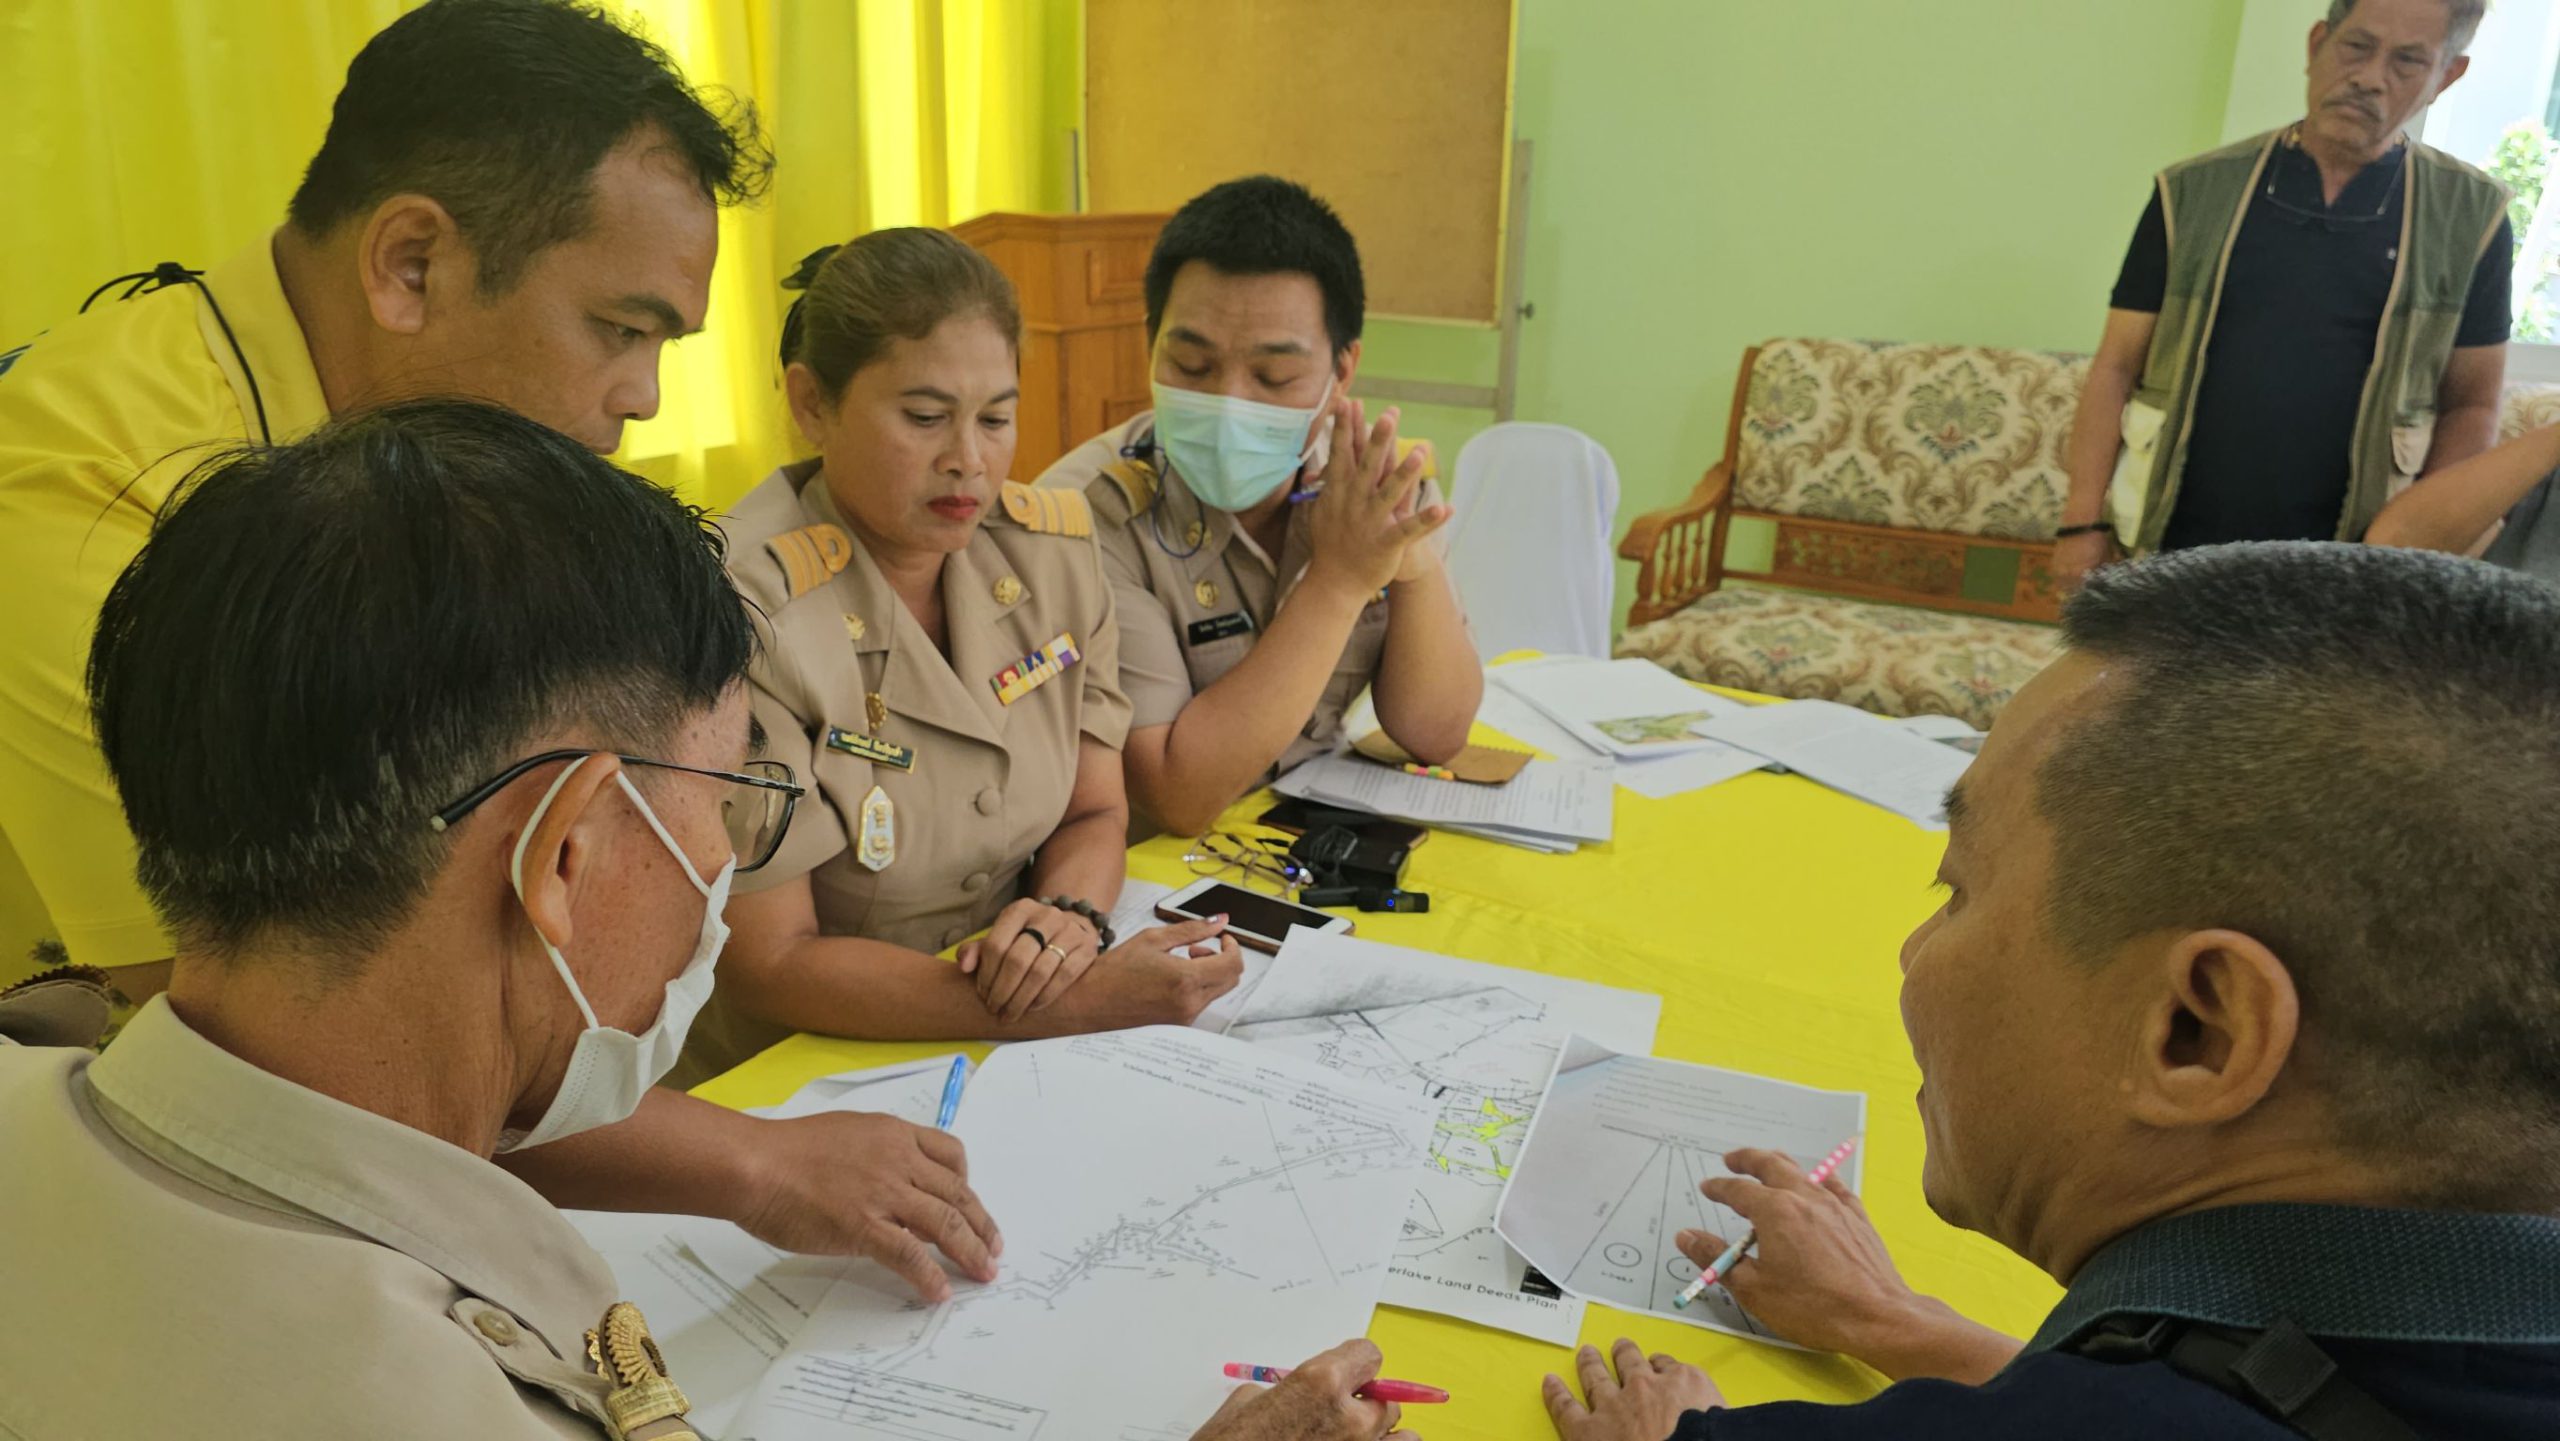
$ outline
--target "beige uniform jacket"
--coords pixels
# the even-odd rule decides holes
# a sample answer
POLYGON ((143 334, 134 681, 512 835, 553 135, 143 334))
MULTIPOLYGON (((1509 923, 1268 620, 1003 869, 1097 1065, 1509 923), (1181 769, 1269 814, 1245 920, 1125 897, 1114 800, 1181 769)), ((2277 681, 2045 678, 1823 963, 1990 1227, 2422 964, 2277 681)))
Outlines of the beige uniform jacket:
MULTIPOLYGON (((1034 854, 1065 817, 1084 737, 1116 749, 1126 740, 1130 707, 1119 686, 1119 638, 1113 603, 1082 497, 1006 484, 967 547, 946 559, 942 583, 950 656, 947 660, 892 590, 837 509, 812 461, 780 470, 742 500, 725 524, 732 578, 762 616, 750 692, 770 757, 787 761, 809 789, 774 860, 734 883, 745 893, 808 876, 821 931, 938 952, 985 928, 1023 889, 1034 854), (1008 703, 999 696, 998 677, 1063 637, 1079 657, 1008 703), (889 804, 895 844, 886 864, 875 871, 857 855, 867 800, 876 786, 889 804), (860 752, 866 736, 913 751, 911 769, 871 759, 860 752), (867 711, 876 692, 886 715, 875 732, 867 711)), ((673 1079, 689 1086, 729 1068, 790 1033, 740 1015, 715 993, 673 1079)))
MULTIPOLYGON (((1188 701, 1241 662, 1306 568, 1311 551, 1304 507, 1292 513, 1280 556, 1271 557, 1236 523, 1233 514, 1205 507, 1154 450, 1150 413, 1143 413, 1070 451, 1041 476, 1039 485, 1081 491, 1091 503, 1106 572, 1114 587, 1121 627, 1121 678, 1132 707, 1133 730, 1171 724, 1188 701)), ((1337 746, 1345 715, 1378 672, 1387 630, 1390 605, 1383 591, 1361 613, 1319 701, 1268 777, 1337 746)))
POLYGON ((161 997, 146 1005, 109 1050, 0 1046, 0 1436, 19 1441, 151 1441, 155 1438, 545 1438, 611 1435, 582 1339, 616 1298, 609 1270, 554 1207, 504 1170, 441 1139, 286 1081, 230 1055, 190 1029, 161 997))

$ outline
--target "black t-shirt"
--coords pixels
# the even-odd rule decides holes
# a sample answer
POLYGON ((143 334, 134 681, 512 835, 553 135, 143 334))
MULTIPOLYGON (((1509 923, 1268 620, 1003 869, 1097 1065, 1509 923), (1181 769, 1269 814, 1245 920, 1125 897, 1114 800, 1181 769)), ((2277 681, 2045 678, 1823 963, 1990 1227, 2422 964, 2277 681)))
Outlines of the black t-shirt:
MULTIPOLYGON (((2187 462, 2163 549, 2241 540, 2332 539, 2347 491, 2354 426, 2397 263, 2406 147, 2398 148, 2352 178, 2333 206, 2325 204, 2317 164, 2297 147, 2280 143, 2250 204, 2235 241, 2195 405, 2187 462)), ((2501 344, 2508 336, 2512 236, 2504 220, 2475 267, 2455 343, 2463 347, 2501 344)), ((2115 309, 2157 313, 2164 299, 2168 262, 2167 234, 2156 186, 2128 250, 2110 302, 2115 309)), ((2218 243, 2219 237, 2194 237, 2188 243, 2218 243)))
MULTIPOLYGON (((1942 1381, 1906 1381, 1852 1407, 1781 1403, 1685 1415, 1669 1441, 2039 1441, 2062 1436, 2074 1441, 2299 1441, 2299 1435, 2241 1402, 2156 1362, 2115 1364, 2050 1351, 2028 1356, 1979 1388, 1942 1381)), ((2321 1346, 2350 1380, 2423 1435, 2478 1441, 2546 1441, 2560 1434, 2560 1346, 2320 1340, 2321 1346)))

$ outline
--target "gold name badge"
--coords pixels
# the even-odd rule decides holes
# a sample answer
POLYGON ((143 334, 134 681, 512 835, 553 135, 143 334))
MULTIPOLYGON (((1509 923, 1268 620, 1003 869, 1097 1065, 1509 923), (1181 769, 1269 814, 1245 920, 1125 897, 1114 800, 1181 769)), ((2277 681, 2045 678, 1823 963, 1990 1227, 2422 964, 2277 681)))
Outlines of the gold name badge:
POLYGON ((824 742, 827 748, 903 771, 913 770, 916 754, 913 749, 870 735, 830 725, 824 742))

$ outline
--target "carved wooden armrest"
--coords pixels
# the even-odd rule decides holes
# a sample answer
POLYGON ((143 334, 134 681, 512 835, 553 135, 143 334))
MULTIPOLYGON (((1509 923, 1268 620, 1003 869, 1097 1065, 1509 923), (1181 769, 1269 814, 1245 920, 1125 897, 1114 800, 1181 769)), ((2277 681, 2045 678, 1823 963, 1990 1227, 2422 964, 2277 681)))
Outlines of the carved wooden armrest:
POLYGON ((1711 468, 1689 496, 1672 507, 1643 514, 1632 523, 1618 550, 1620 557, 1641 565, 1628 624, 1639 625, 1677 612, 1715 587, 1712 547, 1715 516, 1729 497, 1733 463, 1728 459, 1711 468))

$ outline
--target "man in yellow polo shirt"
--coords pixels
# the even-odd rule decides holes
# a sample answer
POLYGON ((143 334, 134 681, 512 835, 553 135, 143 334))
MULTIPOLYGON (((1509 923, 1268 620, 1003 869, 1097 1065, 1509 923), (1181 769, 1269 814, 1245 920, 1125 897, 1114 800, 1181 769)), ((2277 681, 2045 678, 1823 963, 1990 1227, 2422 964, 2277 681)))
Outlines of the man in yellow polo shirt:
MULTIPOLYGON (((757 192, 772 163, 747 106, 725 114, 696 95, 662 52, 593 12, 539 0, 430 0, 375 35, 351 64, 327 133, 279 231, 205 273, 126 277, 140 288, 0 356, 0 610, 12 627, 0 650, 0 830, 26 865, 75 962, 109 967, 133 1002, 164 989, 171 944, 134 877, 135 845, 89 726, 85 670, 98 607, 191 467, 230 443, 295 440, 332 414, 434 392, 496 401, 602 453, 616 447, 624 421, 655 412, 659 347, 702 323, 716 248, 716 207, 757 192)), ((951 1284, 924 1242, 955 1241, 962 1173, 880 1117, 838 1112, 797 1130, 653 1088, 629 1121, 509 1154, 502 1164, 556 1205, 724 1216, 793 1251, 872 1255, 936 1298, 951 1284)), ((314 820, 314 846, 345 845, 314 820)))
MULTIPOLYGON (((617 444, 623 422, 655 413, 659 347, 702 323, 716 247, 716 207, 758 191, 771 166, 750 114, 725 117, 692 91, 660 50, 598 18, 528 0, 435 0, 383 30, 351 64, 326 137, 277 232, 198 275, 169 264, 110 288, 89 311, 0 356, 0 610, 12 627, 0 655, 0 832, 25 868, 71 962, 107 967, 136 1003, 162 988, 171 945, 133 878, 133 842, 86 723, 82 666, 99 602, 187 471, 228 443, 295 439, 334 412, 419 393, 459 393, 497 401, 605 452, 617 444)), ((36 934, 0 934, 0 985, 24 975, 36 934)))

